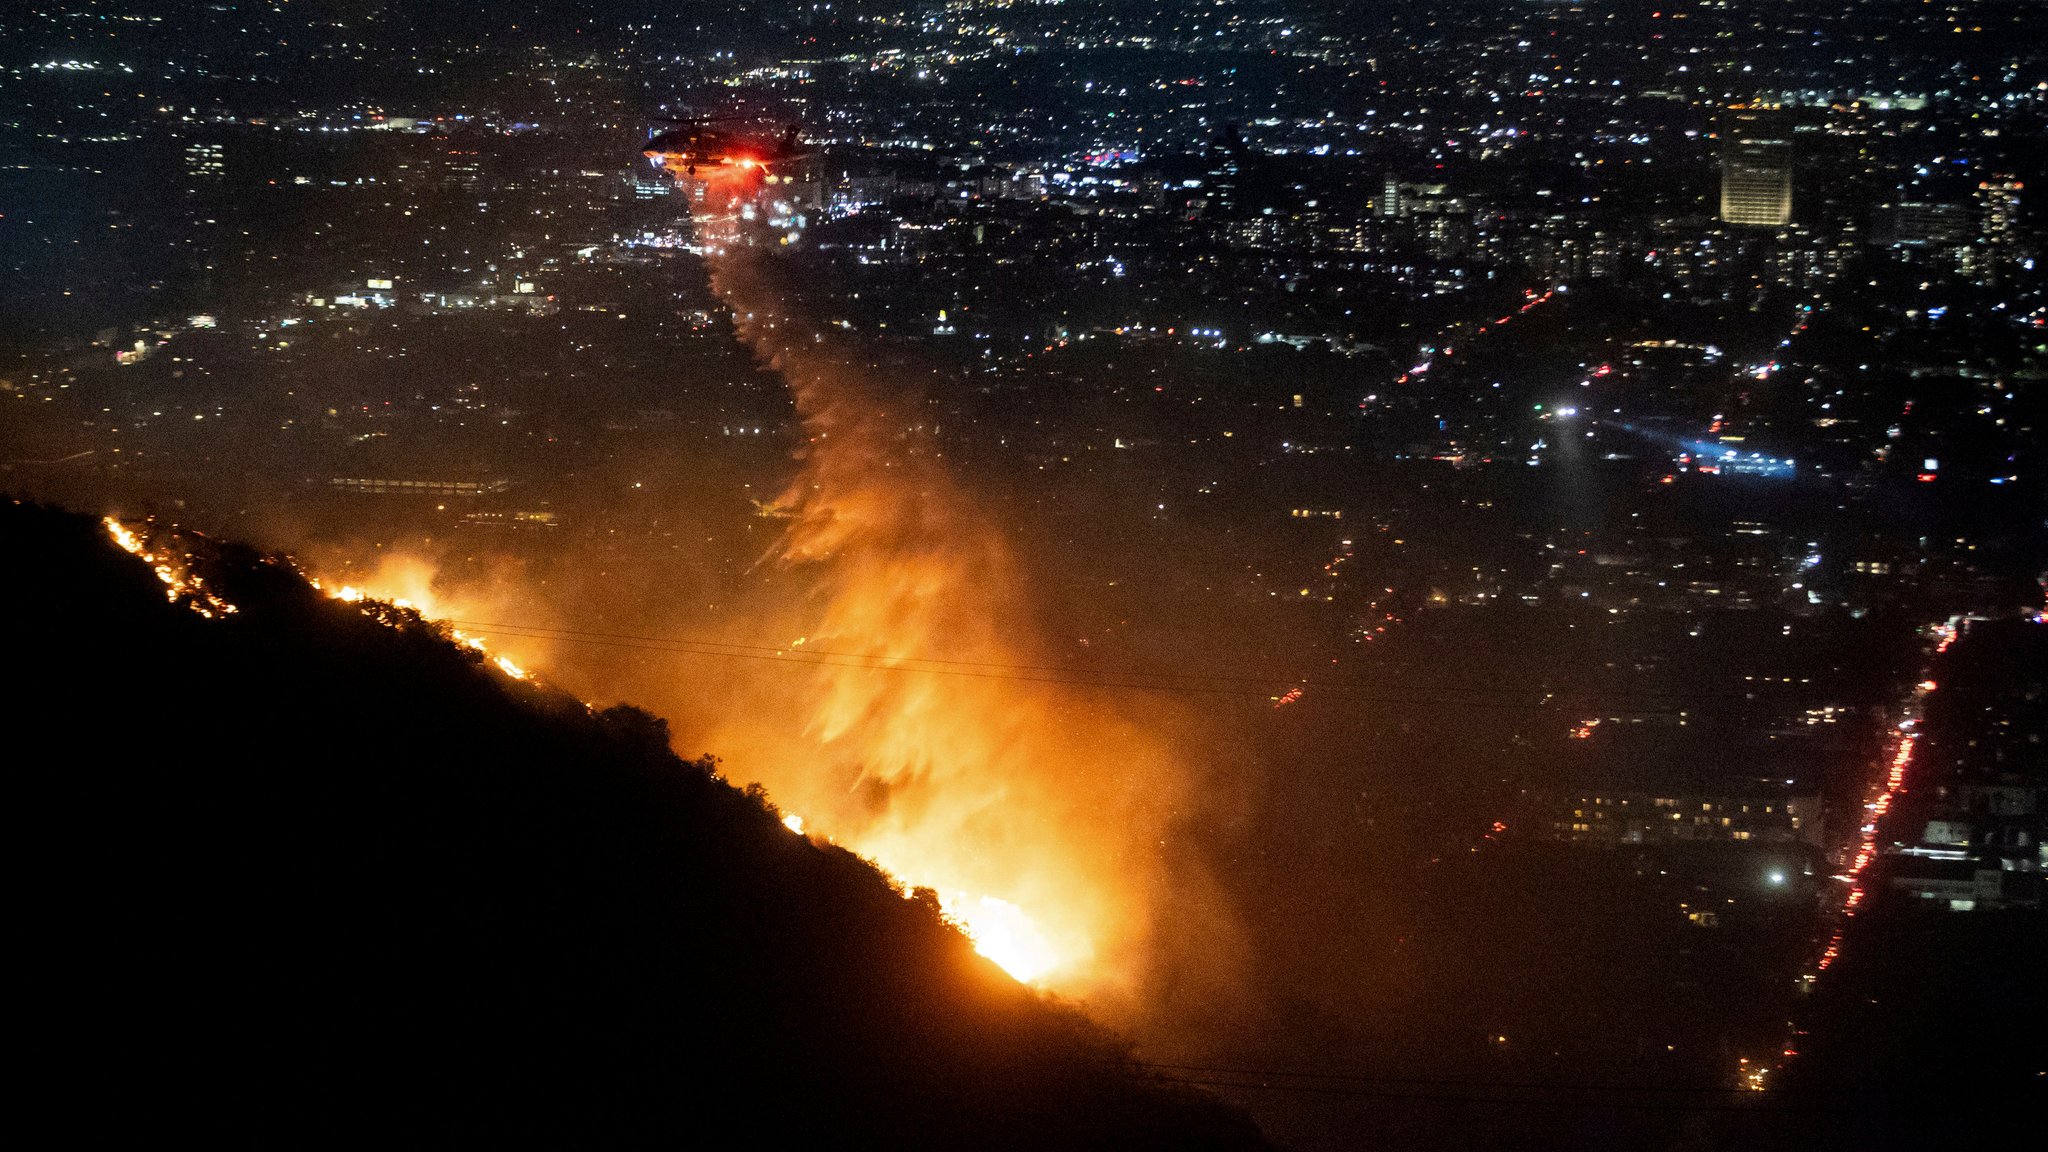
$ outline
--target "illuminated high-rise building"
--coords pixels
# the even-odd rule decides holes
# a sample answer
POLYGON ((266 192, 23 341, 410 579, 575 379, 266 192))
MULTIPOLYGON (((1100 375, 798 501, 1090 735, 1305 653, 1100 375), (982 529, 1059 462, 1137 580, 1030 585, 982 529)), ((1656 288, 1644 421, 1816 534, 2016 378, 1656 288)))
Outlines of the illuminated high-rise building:
POLYGON ((186 145, 183 154, 185 171, 188 176, 196 179, 217 180, 225 174, 224 146, 216 142, 197 142, 186 145))
POLYGON ((1995 176, 1978 184, 1977 194, 1982 214, 1982 236, 1986 244, 2003 256, 2019 242, 2020 212, 2020 196, 2025 184, 2009 176, 1995 176))
POLYGON ((2020 226, 2021 195, 2025 184, 2009 175, 1993 175, 1978 184, 1976 195, 1980 216, 1979 245, 1976 249, 1984 257, 1972 269, 1983 283, 2000 283, 2012 265, 2024 262, 2030 254, 2020 226))
POLYGON ((1374 214, 1381 217, 1395 217, 1401 215, 1401 191, 1399 177, 1391 171, 1384 175, 1381 194, 1374 203, 1374 214))
POLYGON ((1793 149, 1790 139, 1776 133, 1761 113, 1738 111, 1732 114, 1723 132, 1720 219, 1728 224, 1782 228, 1791 222, 1793 202, 1793 149))

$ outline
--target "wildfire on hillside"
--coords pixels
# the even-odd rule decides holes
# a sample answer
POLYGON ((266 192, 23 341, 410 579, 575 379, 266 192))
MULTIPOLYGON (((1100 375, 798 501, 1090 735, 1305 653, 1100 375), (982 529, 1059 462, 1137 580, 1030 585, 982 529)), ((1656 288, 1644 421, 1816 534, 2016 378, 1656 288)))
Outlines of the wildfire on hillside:
MULTIPOLYGON (((646 704, 671 719, 688 750, 713 749, 733 776, 765 785, 793 831, 857 851, 895 877, 906 895, 926 888, 980 951, 1020 981, 1087 998, 1110 1013, 1135 1002, 1163 928, 1200 937, 1207 977, 1229 982, 1235 941, 1207 882, 1171 856, 1171 828, 1188 799, 1189 767, 1170 746, 1172 706, 1158 697, 1105 698, 1014 671, 1047 665, 1022 563, 985 507, 951 475, 922 419, 919 386, 871 367, 870 349, 790 305, 773 252, 786 246, 778 211, 753 206, 764 185, 746 173, 710 173, 696 210, 697 246, 744 342, 788 384, 806 440, 791 484, 770 506, 781 534, 759 565, 764 590, 732 610, 731 630, 713 643, 748 656, 709 666, 647 659, 646 635, 617 648, 560 649, 578 635, 505 622, 560 616, 548 598, 510 572, 488 582, 454 577, 419 556, 385 555, 374 564, 315 565, 336 584, 513 645, 519 672, 574 655, 582 694, 646 704)), ((583 599, 610 603, 621 590, 585 576, 583 599)))
POLYGON ((810 595, 794 625, 813 647, 859 658, 794 668, 768 664, 746 682, 749 706, 735 710, 709 742, 819 832, 863 854, 911 885, 928 886, 979 949, 1020 980, 1097 996, 1128 986, 1169 884, 1162 846, 1186 777, 1156 731, 1107 704, 1002 673, 1002 669, 1043 663, 1021 566, 986 512, 947 470, 923 422, 918 386, 872 368, 863 351, 792 309, 763 250, 780 245, 732 206, 747 190, 712 183, 697 225, 715 290, 736 320, 741 336, 790 387, 808 441, 795 479, 777 504, 792 513, 769 562, 804 579, 810 595))

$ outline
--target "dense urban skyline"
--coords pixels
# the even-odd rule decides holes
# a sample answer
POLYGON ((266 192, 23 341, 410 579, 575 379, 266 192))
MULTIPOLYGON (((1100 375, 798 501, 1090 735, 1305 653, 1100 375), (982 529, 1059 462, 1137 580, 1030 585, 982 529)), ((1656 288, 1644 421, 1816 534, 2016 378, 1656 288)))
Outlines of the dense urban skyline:
POLYGON ((1275 1143, 1302 1148, 1814 1146, 1802 1101, 1864 1109, 1845 1129, 1880 1145, 1942 1129, 1964 1084, 1976 1116, 2011 1116, 2048 1067, 2011 1044, 2044 1017, 2010 982, 2038 957, 2048 821, 2041 649, 2048 540, 2043 384, 2048 363, 2048 33, 2022 0, 1534 0, 1319 6, 1277 0, 507 5, 459 19, 443 6, 362 0, 192 4, 73 1, 0 14, 0 491, 107 517, 139 555, 227 537, 273 552, 374 615, 398 600, 593 707, 631 702, 667 719, 677 752, 763 790, 800 836, 849 847, 920 890, 1007 971, 1131 1037, 1140 1056, 1245 1108, 1275 1143))

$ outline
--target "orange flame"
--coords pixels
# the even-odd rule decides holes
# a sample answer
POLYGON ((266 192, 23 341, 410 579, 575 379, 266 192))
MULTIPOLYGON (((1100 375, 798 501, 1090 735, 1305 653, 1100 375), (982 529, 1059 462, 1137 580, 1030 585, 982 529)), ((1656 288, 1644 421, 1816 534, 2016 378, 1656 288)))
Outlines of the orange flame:
MULTIPOLYGON (((167 599, 173 604, 182 603, 197 615, 209 619, 237 613, 238 607, 215 594, 203 578, 191 569, 190 556, 179 549, 176 529, 160 534, 166 538, 163 544, 154 544, 112 516, 105 516, 101 522, 117 546, 146 563, 164 586, 167 599)), ((145 529, 153 532, 157 526, 146 523, 145 529)))
MULTIPOLYGON (((912 389, 865 366, 869 357, 836 331, 786 311, 773 267, 758 252, 779 247, 762 213, 741 210, 760 185, 758 171, 715 167, 698 176, 697 238, 717 291, 749 344, 786 379, 809 439, 794 482, 770 507, 786 531, 727 618, 743 648, 766 636, 799 637, 770 658, 686 668, 489 629, 494 652, 502 638, 523 669, 539 666, 583 694, 645 702, 675 722, 686 751, 714 749, 732 770, 769 788, 791 833, 843 845, 891 872, 907 895, 926 887, 978 950, 1020 981, 1087 997, 1108 1018, 1151 1009, 1139 986, 1174 943, 1199 940, 1200 972, 1179 973, 1173 988, 1195 998, 1233 993, 1239 942, 1212 886, 1191 868, 1169 830, 1191 801, 1190 770, 1166 742, 1177 715, 1157 698, 1103 699, 1045 683, 987 674, 990 665, 1045 665, 1021 567, 986 513, 943 465, 912 389)), ((319 565, 352 590, 482 632, 468 620, 521 622, 518 633, 538 632, 562 586, 543 592, 508 570, 479 581, 438 575, 432 562, 400 556, 374 566, 319 565)), ((584 584, 596 600, 616 595, 604 583, 584 584)))
POLYGON ((910 883, 937 889, 942 907, 984 953, 1019 979, 1097 995, 1129 988, 1166 881, 1160 846, 1184 777, 1157 737, 1107 705, 1042 685, 971 673, 974 667, 1039 661, 1020 568, 984 512, 941 464, 914 396, 785 307, 771 270, 755 255, 739 212, 698 219, 714 285, 750 344, 787 379, 810 440, 799 475, 781 502, 795 514, 770 560, 814 589, 803 619, 791 623, 817 648, 861 658, 797 670, 771 666, 708 742, 763 783, 808 823, 910 883))

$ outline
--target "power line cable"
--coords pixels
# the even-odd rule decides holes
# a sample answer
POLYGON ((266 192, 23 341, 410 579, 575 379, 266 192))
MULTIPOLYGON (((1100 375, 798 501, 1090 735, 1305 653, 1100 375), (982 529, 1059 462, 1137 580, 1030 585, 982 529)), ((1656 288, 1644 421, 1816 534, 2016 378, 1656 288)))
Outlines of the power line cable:
POLYGON ((1239 1076, 1270 1076, 1363 1083, 1484 1089, 1560 1091, 1599 1093, 1639 1093, 1729 1095, 1751 1094, 1755 1090, 1729 1087, 1604 1084, 1579 1084, 1560 1082, 1485 1081, 1468 1079, 1401 1077, 1378 1075, 1347 1071, 1325 1072, 1262 1068, 1223 1067, 1165 1062, 1125 1061, 1129 1066, 1178 1072, 1239 1076))
MULTIPOLYGON (((1259 684, 1314 689, 1319 695, 1407 704, 1456 704, 1469 707, 1535 710, 1553 704, 1594 706, 1595 696, 1549 694, 1538 700, 1487 699, 1508 695, 1493 688, 1451 687, 1421 691, 1389 691, 1374 682, 1353 679, 1320 681, 1282 673, 1157 672, 871 654, 690 638, 600 632, 515 623, 450 619, 442 622, 474 633, 711 657, 759 660, 880 671, 1161 692, 1273 699, 1272 691, 1216 686, 1199 682, 1259 684)), ((1748 693, 1674 693, 1623 698, 1598 696, 1597 705, 1604 708, 1668 709, 1683 704, 1750 700, 1748 693)))
POLYGON ((1159 1076, 1163 1082, 1208 1088, 1249 1089, 1346 1098, 1401 1100, 1420 1102, 1474 1104, 1513 1107, 1542 1107, 1693 1114, 1706 1113, 1778 1114, 1840 1112, 1848 1109, 1801 1107, 1778 1105, 1747 1106, 1725 1103, 1687 1103, 1585 1099, 1557 1099, 1528 1096, 1494 1096, 1392 1091, 1361 1088, 1159 1076))
MULTIPOLYGON (((1693 1095, 1751 1097, 1758 1094, 1756 1089, 1724 1086, 1625 1084, 1592 1084, 1549 1081, 1495 1081, 1454 1078, 1397 1077, 1350 1071, 1315 1071, 1268 1068, 1227 1067, 1155 1061, 1123 1060, 1118 1063, 1134 1068, 1215 1075, 1294 1078, 1355 1083, 1479 1089, 1627 1094, 1693 1095)), ((1773 1094, 1867 1095, 1880 1093, 1889 1097, 1900 1093, 1893 1089, 1800 1087, 1772 1089, 1773 1094)))
MULTIPOLYGON (((849 659, 999 669, 1009 671, 1038 671, 1054 673, 1089 672, 1066 665, 1049 665, 861 653, 812 648, 797 644, 771 645, 682 637, 655 637, 547 627, 535 625, 448 620, 452 626, 477 629, 512 628, 565 635, 652 641, 744 650, 782 655, 790 653, 822 657, 841 657, 849 659)), ((1157 673, 1139 671, 1101 670, 1108 674, 1184 679, 1268 682, 1286 677, 1283 673, 1271 674, 1183 672, 1157 673)))
POLYGON ((644 638, 582 636, 520 629, 516 626, 469 624, 456 624, 467 632, 507 637, 550 640, 682 655, 744 659, 865 670, 1082 686, 1252 697, 1270 700, 1271 694, 1242 689, 1049 676, 950 668, 922 668, 896 664, 824 659, 793 653, 778 655, 767 652, 734 651, 695 646, 689 642, 644 638))

